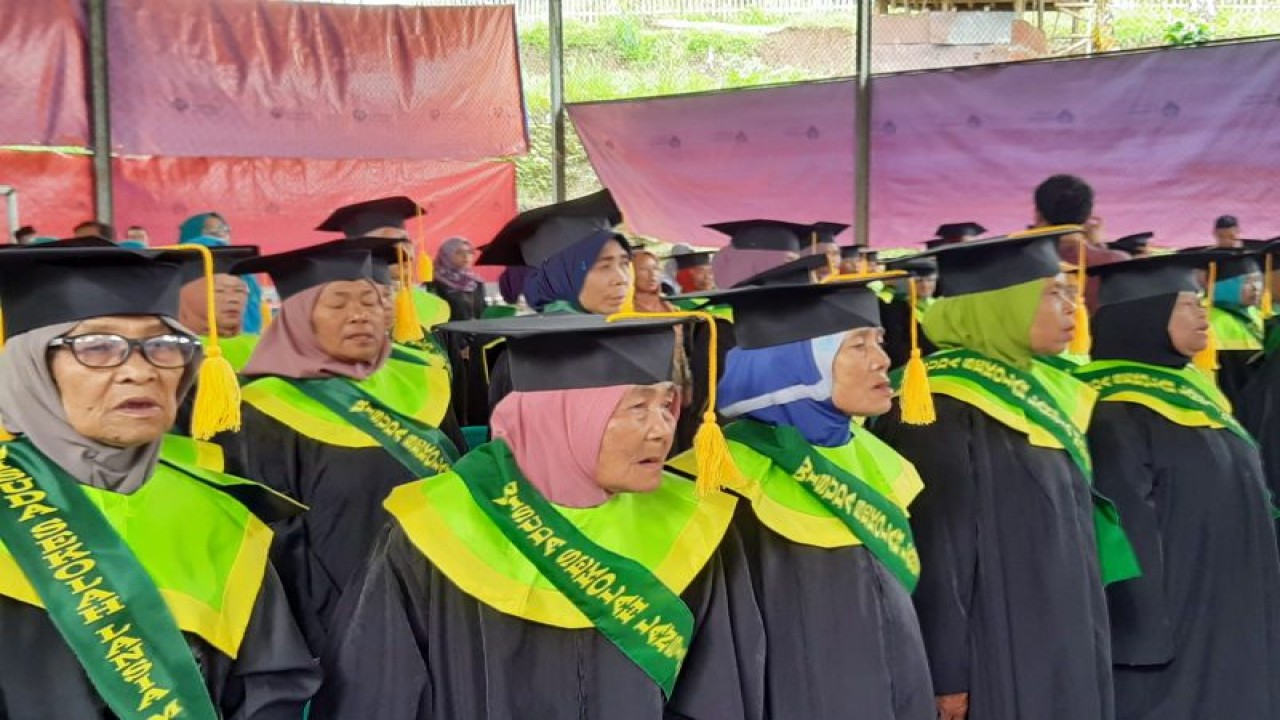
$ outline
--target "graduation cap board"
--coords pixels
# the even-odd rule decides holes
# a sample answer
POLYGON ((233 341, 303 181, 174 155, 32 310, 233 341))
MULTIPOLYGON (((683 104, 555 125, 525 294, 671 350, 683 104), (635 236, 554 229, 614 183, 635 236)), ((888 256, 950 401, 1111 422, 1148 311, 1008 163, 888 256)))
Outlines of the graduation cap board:
POLYGON ((0 253, 0 305, 4 312, 6 337, 12 337, 41 327, 111 315, 158 315, 177 317, 184 265, 199 265, 196 254, 186 258, 157 251, 135 251, 112 246, 46 247, 21 246, 0 253))
POLYGON ((579 389, 625 385, 647 385, 671 380, 675 335, 671 330, 681 319, 624 319, 611 322, 599 315, 550 314, 446 323, 438 327, 450 332, 507 338, 513 390, 524 392, 579 389))
POLYGON ((836 236, 842 233, 850 227, 849 224, 822 221, 824 222, 817 222, 810 226, 811 240, 814 244, 836 244, 836 236))
POLYGON ((715 254, 715 251, 694 251, 683 253, 673 254, 668 258, 675 261, 677 269, 681 270, 710 265, 715 254))
POLYGON ((887 269, 892 270, 904 271, 911 275, 921 277, 928 277, 938 274, 938 263, 936 257, 914 254, 885 260, 883 263, 887 269))
POLYGON ((373 280, 371 253, 368 249, 353 245, 347 240, 339 240, 272 255, 261 256, 239 262, 231 269, 234 274, 264 273, 270 275, 282 300, 316 286, 338 281, 373 280))
POLYGON ((949 240, 953 242, 961 241, 967 237, 976 237, 988 231, 987 228, 973 221, 950 223, 940 225, 934 233, 940 241, 945 241, 949 240))
MULTIPOLYGON (((243 245, 226 245, 224 246, 206 246, 212 256, 214 266, 213 270, 214 274, 233 274, 233 270, 239 262, 260 256, 260 251, 257 246, 243 245)), ((201 263, 185 263, 183 269, 184 283, 195 281, 204 277, 204 269, 201 263)))
POLYGON ((622 214, 609 191, 605 189, 596 193, 571 200, 523 212, 508 222, 490 242, 481 248, 477 261, 477 265, 537 266, 550 257, 602 229, 611 229, 622 222, 622 214))
POLYGON ((404 229, 407 219, 425 214, 425 210, 410 198, 403 196, 396 196, 362 202, 344 206, 333 211, 316 229, 324 231, 342 232, 347 239, 361 237, 380 228, 388 227, 404 229))
POLYGON ((810 235, 816 231, 814 226, 775 220, 756 219, 709 224, 704 226, 729 236, 731 246, 740 249, 783 251, 797 252, 810 246, 810 235))
POLYGON ((1119 250, 1133 254, 1139 253, 1147 248, 1151 240, 1154 236, 1154 232, 1143 232, 1124 236, 1108 243, 1107 247, 1111 249, 1119 250))
POLYGON ((1263 268, 1260 259, 1263 254, 1260 249, 1242 248, 1217 248, 1210 245, 1180 250, 1177 254, 1203 259, 1199 267, 1204 268, 1211 262, 1216 266, 1216 280, 1225 280, 1245 275, 1263 273, 1263 268))
POLYGON ((682 295, 674 299, 708 299, 714 304, 730 305, 734 312, 734 330, 737 346, 746 349, 757 349, 810 339, 863 327, 878 327, 880 323, 879 298, 866 287, 874 278, 854 280, 841 280, 822 284, 798 283, 760 285, 682 295))
POLYGON ((1182 292, 1199 292, 1201 288, 1197 280, 1195 271, 1226 256, 1222 251, 1204 250, 1138 258, 1125 261, 1089 267, 1087 271, 1088 275, 1100 278, 1098 301, 1100 307, 1182 292))
POLYGON ((1061 272, 1060 258, 1057 247, 1057 240, 1064 235, 1083 231, 1080 226, 1066 225, 1027 231, 1012 235, 956 243, 926 250, 914 257, 935 257, 939 272, 945 279, 947 295, 951 297, 983 292, 1009 287, 1041 278, 1054 277, 1061 272))

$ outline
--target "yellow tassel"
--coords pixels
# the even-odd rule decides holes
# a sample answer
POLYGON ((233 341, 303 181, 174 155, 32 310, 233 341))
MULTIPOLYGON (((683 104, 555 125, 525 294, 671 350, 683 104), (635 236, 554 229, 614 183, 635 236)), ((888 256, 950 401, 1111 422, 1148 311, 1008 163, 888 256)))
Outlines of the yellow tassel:
POLYGON ((417 280, 420 284, 431 283, 434 278, 434 267, 432 259, 424 246, 419 248, 416 262, 417 280))
MULTIPOLYGON (((727 486, 740 485, 742 476, 732 457, 722 430, 718 424, 715 412, 717 387, 715 382, 711 382, 707 395, 707 408, 694 438, 694 449, 697 468, 696 490, 700 497, 705 497, 727 486)), ((661 318, 682 319, 691 318, 704 322, 709 330, 708 367, 708 378, 718 378, 718 330, 714 316, 705 312, 639 312, 629 311, 616 313, 607 318, 608 322, 633 318, 661 318)))
POLYGON ((402 244, 397 247, 398 262, 401 280, 394 296, 394 322, 392 330, 393 340, 398 343, 417 342, 425 337, 416 306, 413 301, 411 285, 408 281, 409 276, 408 271, 409 256, 406 247, 402 244))
POLYGON ((1263 292, 1261 300, 1261 312, 1264 319, 1271 319, 1274 315, 1272 282, 1273 264, 1273 257, 1269 249, 1264 256, 1264 265, 1263 292))
POLYGON ((0 426, 0 442, 8 442, 12 441, 16 439, 16 437, 10 433, 4 428, 0 426))
POLYGON ((261 317, 261 330, 264 331, 271 326, 274 320, 272 304, 264 299, 260 304, 259 312, 261 317))
POLYGON ((1087 356, 1091 349, 1091 329, 1085 293, 1087 280, 1086 267, 1086 244, 1082 238, 1078 245, 1078 260, 1076 269, 1077 277, 1077 289, 1074 315, 1075 331, 1069 345, 1069 353, 1078 356, 1087 356))
POLYGON ((930 425, 936 421, 936 414, 926 367, 920 350, 917 306, 918 302, 917 281, 913 278, 908 281, 911 307, 910 337, 911 345, 910 358, 905 368, 903 381, 900 392, 901 416, 904 423, 912 425, 930 425))
POLYGON ((1214 305, 1214 293, 1216 288, 1217 270, 1216 263, 1210 262, 1208 272, 1205 305, 1210 321, 1207 334, 1208 336, 1205 348, 1193 356, 1192 361, 1193 365, 1212 378, 1219 367, 1217 355, 1217 344, 1216 333, 1212 325, 1212 312, 1214 305))
POLYGON ((213 255, 207 247, 192 244, 156 248, 162 250, 198 253, 203 261, 206 296, 207 325, 210 329, 204 359, 197 375, 197 383, 191 425, 192 436, 198 440, 206 440, 223 431, 238 431, 241 426, 241 395, 237 375, 232 365, 223 355, 217 332, 213 255))
POLYGON ((192 414, 191 431, 193 438, 206 441, 222 431, 238 431, 241 426, 239 382, 233 366, 222 354, 221 346, 212 343, 198 372, 196 395, 192 414))
POLYGON ((629 263, 628 267, 629 279, 629 286, 628 291, 619 312, 623 314, 631 314, 635 312, 636 279, 634 265, 629 263))

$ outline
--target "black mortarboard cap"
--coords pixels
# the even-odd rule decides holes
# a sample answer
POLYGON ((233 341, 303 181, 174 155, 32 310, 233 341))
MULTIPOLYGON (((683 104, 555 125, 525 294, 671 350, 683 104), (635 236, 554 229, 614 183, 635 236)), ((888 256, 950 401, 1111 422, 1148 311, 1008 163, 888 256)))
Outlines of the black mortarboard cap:
POLYGON ((1235 216, 1229 215, 1221 215, 1215 219, 1214 225, 1214 229, 1226 229, 1240 226, 1238 220, 1235 216))
POLYGON ((730 236, 730 246, 741 249, 752 249, 797 252, 809 246, 810 235, 813 231, 813 226, 774 220, 755 219, 711 224, 704 226, 730 236))
POLYGON ((371 237, 360 237, 347 239, 348 245, 369 251, 371 256, 371 278, 377 283, 383 285, 393 285, 392 274, 390 268, 400 261, 400 246, 406 246, 408 254, 406 261, 412 261, 412 250, 408 248, 409 242, 402 239, 371 237))
POLYGON ((1195 270, 1207 266, 1209 262, 1223 257, 1221 251, 1203 250, 1136 258, 1124 261, 1087 267, 1088 275, 1101 278, 1098 296, 1099 307, 1112 305, 1187 291, 1196 293, 1201 289, 1195 277, 1195 270))
POLYGON ((176 318, 184 267, 198 257, 181 258, 158 251, 137 251, 113 247, 95 246, 91 247, 24 247, 0 252, 0 305, 3 309, 6 336, 11 337, 40 327, 112 315, 160 315, 176 318))
POLYGON ((677 269, 681 270, 690 268, 710 265, 716 251, 693 251, 691 252, 672 254, 669 258, 675 261, 677 269))
POLYGON ((1212 246, 1199 246, 1180 250, 1178 254, 1195 258, 1199 263, 1198 267, 1207 268, 1210 262, 1216 264, 1216 280, 1225 280, 1244 275, 1262 273, 1262 266, 1260 262, 1261 248, 1219 248, 1212 246))
POLYGON ((986 232, 987 228, 973 221, 950 223, 940 225, 935 232, 938 239, 957 239, 968 235, 977 236, 986 232))
POLYGON ((534 209, 521 213, 507 223, 491 241, 481 248, 477 261, 477 265, 537 266, 550 257, 602 229, 611 229, 622 222, 622 214, 609 191, 605 190, 568 201, 534 209))
POLYGON ((1133 254, 1139 252, 1147 247, 1154 236, 1154 232, 1142 232, 1124 236, 1108 243, 1106 246, 1112 249, 1119 250, 1133 254))
POLYGON ((816 238, 816 243, 821 243, 836 244, 836 236, 842 233, 851 226, 844 223, 828 222, 824 221, 814 223, 810 226, 811 242, 816 238))
POLYGON ((880 300, 865 286, 876 278, 820 283, 761 285, 677 296, 673 299, 707 299, 713 304, 731 306, 734 314, 734 333, 737 346, 746 349, 757 349, 801 341, 858 328, 880 326, 880 300))
POLYGON ((87 248, 109 248, 120 247, 115 243, 99 236, 83 236, 22 245, 10 244, 0 245, 0 251, 22 249, 28 250, 33 249, 45 250, 50 249, 87 248))
POLYGON ((935 256, 946 286, 946 294, 951 297, 988 291, 1009 287, 1041 278, 1053 277, 1061 272, 1057 241, 1061 236, 1082 231, 1079 226, 1067 225, 1033 230, 1008 236, 1002 236, 941 246, 919 253, 917 257, 935 256))
POLYGON ((812 272, 828 267, 825 255, 818 254, 804 256, 797 259, 763 271, 740 281, 733 286, 734 288, 752 286, 788 284, 802 284, 812 282, 812 272))
POLYGON ((404 196, 395 196, 346 205, 335 210, 315 229, 323 231, 341 232, 348 238, 361 237, 378 228, 385 227, 404 228, 407 219, 426 213, 414 200, 404 196))
POLYGON ((650 384, 672 380, 675 333, 671 329, 681 320, 655 319, 607 321, 603 316, 571 314, 539 314, 509 318, 455 322, 438 326, 446 331, 471 335, 506 337, 513 391, 530 392, 650 384))
MULTIPOLYGON (((231 274, 236 266, 241 262, 249 259, 258 257, 260 253, 258 246, 246 245, 226 245, 224 246, 205 246, 211 253, 214 266, 214 274, 231 274)), ((184 283, 204 278, 203 260, 197 255, 190 254, 192 261, 184 264, 184 283)))
POLYGON ((266 273, 270 275, 281 298, 285 299, 313 287, 336 281, 373 280, 371 254, 368 249, 352 245, 350 241, 344 239, 282 253, 253 258, 237 263, 232 270, 236 274, 266 273))

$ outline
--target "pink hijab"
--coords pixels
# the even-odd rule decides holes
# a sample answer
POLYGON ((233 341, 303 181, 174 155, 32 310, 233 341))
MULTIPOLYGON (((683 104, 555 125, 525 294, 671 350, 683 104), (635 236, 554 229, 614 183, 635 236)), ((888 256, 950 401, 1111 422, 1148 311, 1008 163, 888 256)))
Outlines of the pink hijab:
POLYGON ((366 378, 382 367, 392 351, 392 343, 387 340, 375 361, 371 363, 352 363, 338 360, 321 349, 312 326, 312 314, 319 296, 326 285, 318 285, 290 297, 282 303, 280 312, 273 323, 264 333, 242 373, 247 376, 278 376, 296 379, 339 377, 361 380, 366 378))
POLYGON ((494 409, 490 420, 493 437, 503 439, 511 449, 517 464, 527 479, 552 503, 567 507, 595 507, 608 500, 611 494, 597 484, 596 473, 603 437, 611 416, 630 385, 619 385, 600 388, 509 393, 494 409))

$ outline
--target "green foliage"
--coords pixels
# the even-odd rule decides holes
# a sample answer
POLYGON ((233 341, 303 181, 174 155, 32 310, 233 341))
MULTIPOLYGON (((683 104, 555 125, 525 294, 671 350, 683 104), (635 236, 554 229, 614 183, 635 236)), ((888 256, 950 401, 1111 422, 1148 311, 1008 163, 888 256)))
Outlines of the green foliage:
POLYGON ((1167 45, 1191 45, 1209 42, 1212 38, 1209 23, 1201 19, 1183 18, 1174 21, 1165 28, 1164 39, 1167 45))

